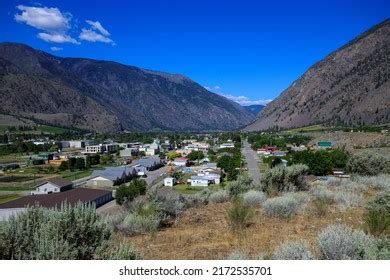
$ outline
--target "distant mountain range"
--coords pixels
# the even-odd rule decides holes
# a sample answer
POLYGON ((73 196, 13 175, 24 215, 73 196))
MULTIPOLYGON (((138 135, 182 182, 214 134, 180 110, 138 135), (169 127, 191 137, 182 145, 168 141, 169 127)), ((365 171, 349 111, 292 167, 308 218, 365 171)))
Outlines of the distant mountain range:
POLYGON ((287 128, 300 127, 315 124, 345 125, 354 126, 359 125, 378 124, 390 122, 390 20, 386 20, 356 38, 311 67, 297 80, 291 85, 276 99, 267 105, 259 114, 256 120, 243 130, 254 131, 278 128, 287 128))
POLYGON ((246 105, 248 106, 243 106, 247 111, 252 113, 256 115, 266 106, 264 105, 246 105))
POLYGON ((66 127, 76 127, 103 132, 111 132, 123 130, 141 131, 152 130, 186 131, 215 130, 232 130, 243 127, 253 120, 253 114, 238 104, 226 98, 208 91, 203 87, 184 76, 142 69, 113 62, 79 58, 66 58, 58 57, 22 44, 8 43, 0 43, 0 114, 7 117, 11 116, 66 127))

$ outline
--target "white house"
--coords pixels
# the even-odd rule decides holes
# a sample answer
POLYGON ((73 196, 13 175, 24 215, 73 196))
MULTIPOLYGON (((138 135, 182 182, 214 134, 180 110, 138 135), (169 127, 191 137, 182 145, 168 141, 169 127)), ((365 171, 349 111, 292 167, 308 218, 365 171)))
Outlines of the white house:
POLYGON ((73 185, 74 184, 70 181, 59 177, 58 178, 54 178, 47 181, 36 186, 36 187, 35 191, 31 192, 31 195, 37 195, 54 193, 66 191, 72 189, 73 185))
POLYGON ((234 143, 222 143, 224 144, 220 144, 220 148, 234 148, 234 143))
POLYGON ((174 187, 172 186, 174 186, 176 181, 175 178, 171 177, 168 177, 164 179, 164 186, 174 187))
POLYGON ((206 187, 210 184, 209 183, 208 179, 203 176, 192 176, 190 180, 191 182, 191 186, 197 186, 206 187))
POLYGON ((218 174, 210 173, 206 174, 202 173, 198 173, 198 175, 197 176, 193 176, 188 180, 191 182, 191 186, 208 186, 211 184, 220 184, 220 175, 218 174))

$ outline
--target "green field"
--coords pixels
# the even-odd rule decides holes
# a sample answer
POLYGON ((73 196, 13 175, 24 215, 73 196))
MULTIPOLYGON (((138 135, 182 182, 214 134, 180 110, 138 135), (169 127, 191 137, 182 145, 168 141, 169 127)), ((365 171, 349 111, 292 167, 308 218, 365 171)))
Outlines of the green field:
POLYGON ((284 130, 283 133, 292 134, 300 133, 303 132, 307 132, 324 131, 328 129, 322 125, 313 125, 311 126, 304 127, 291 129, 287 130, 284 130))
POLYGON ((15 194, 8 194, 6 195, 0 195, 0 204, 14 200, 19 198, 22 196, 15 194))
POLYGON ((17 154, 10 154, 8 155, 1 155, 0 158, 0 163, 15 163, 26 162, 29 156, 25 155, 17 154))
POLYGON ((19 182, 23 182, 32 180, 35 178, 32 176, 15 176, 11 175, 9 176, 1 176, 0 179, 0 183, 4 183, 19 182))
POLYGON ((43 132, 54 134, 59 134, 63 133, 67 131, 68 130, 63 128, 51 126, 45 125, 40 125, 42 126, 38 126, 38 129, 43 132))

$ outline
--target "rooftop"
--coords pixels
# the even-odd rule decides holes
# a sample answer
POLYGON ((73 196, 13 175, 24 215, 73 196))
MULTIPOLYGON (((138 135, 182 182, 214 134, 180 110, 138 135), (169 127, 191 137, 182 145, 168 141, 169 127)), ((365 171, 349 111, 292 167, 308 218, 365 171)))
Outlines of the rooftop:
POLYGON ((53 208, 60 207, 63 202, 66 202, 72 206, 73 206, 80 202, 83 203, 89 203, 95 200, 100 197, 104 196, 111 193, 110 191, 93 189, 80 188, 74 189, 64 192, 55 193, 40 195, 31 195, 20 198, 6 203, 0 204, 0 209, 17 208, 25 208, 29 206, 33 206, 38 205, 42 207, 49 208, 53 208))

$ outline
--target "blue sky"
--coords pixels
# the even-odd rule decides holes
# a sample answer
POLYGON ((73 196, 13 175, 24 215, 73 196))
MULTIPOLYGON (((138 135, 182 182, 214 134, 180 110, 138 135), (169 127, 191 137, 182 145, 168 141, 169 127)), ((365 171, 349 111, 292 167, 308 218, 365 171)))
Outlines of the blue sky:
POLYGON ((184 74, 214 92, 225 95, 243 104, 260 104, 276 97, 306 70, 310 66, 370 27, 390 17, 390 0, 352 1, 249 1, 245 0, 233 1, 208 1, 202 0, 184 1, 145 1, 84 1, 79 0, 53 1, 22 1, 10 0, 0 2, 0 41, 21 42, 59 56, 91 58, 109 60, 150 69, 184 74))

